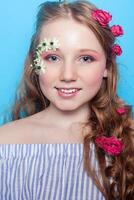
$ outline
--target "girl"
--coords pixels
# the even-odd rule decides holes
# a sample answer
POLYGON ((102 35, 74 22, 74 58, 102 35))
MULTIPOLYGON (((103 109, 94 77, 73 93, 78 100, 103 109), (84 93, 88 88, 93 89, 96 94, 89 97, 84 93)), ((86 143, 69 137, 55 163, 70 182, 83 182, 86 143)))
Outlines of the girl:
POLYGON ((121 47, 115 43, 116 37, 123 35, 123 30, 121 26, 117 25, 110 27, 109 23, 112 19, 112 15, 106 11, 97 8, 87 1, 75 1, 70 3, 52 2, 46 2, 41 5, 37 18, 36 29, 32 39, 25 66, 23 78, 20 85, 15 104, 12 110, 12 122, 8 123, 0 128, 0 175, 1 179, 0 190, 1 199, 51 200, 64 200, 98 200, 102 199, 111 200, 134 200, 134 177, 133 173, 134 167, 133 123, 131 110, 130 106, 126 105, 116 94, 117 76, 117 70, 116 57, 122 53, 121 47))

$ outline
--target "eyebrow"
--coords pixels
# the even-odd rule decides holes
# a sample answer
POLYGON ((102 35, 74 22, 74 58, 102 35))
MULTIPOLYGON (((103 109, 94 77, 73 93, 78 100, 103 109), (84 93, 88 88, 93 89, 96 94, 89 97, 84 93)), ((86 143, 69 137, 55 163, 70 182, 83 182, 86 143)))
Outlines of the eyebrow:
MULTIPOLYGON (((96 50, 85 48, 87 49, 78 49, 79 52, 87 51, 91 51, 98 52, 96 50)), ((57 50, 61 51, 59 47, 57 50)))
POLYGON ((79 49, 78 51, 80 52, 91 51, 95 53, 99 54, 99 52, 93 49, 87 49, 89 48, 85 49, 79 49))
MULTIPOLYGON (((98 55, 99 55, 101 54, 97 51, 93 49, 89 49, 87 48, 85 49, 78 49, 78 52, 82 53, 83 52, 89 51, 94 53, 98 55)), ((60 48, 59 48, 55 51, 57 51, 61 52, 60 48)))

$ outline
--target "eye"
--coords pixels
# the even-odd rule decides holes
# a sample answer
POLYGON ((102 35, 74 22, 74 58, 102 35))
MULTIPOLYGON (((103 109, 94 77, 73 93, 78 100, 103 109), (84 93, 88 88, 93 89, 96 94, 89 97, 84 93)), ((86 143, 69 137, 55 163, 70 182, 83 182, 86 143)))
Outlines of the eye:
POLYGON ((89 62, 95 61, 95 58, 89 55, 85 55, 80 58, 84 61, 83 62, 91 63, 89 62))
POLYGON ((55 55, 46 55, 48 56, 44 57, 44 60, 52 62, 56 62, 58 59, 59 58, 55 55))

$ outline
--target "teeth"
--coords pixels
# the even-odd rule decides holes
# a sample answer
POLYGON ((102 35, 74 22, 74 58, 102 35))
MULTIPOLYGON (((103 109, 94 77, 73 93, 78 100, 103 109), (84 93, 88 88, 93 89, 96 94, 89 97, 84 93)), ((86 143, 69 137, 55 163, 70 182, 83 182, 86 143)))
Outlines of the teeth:
POLYGON ((72 93, 78 91, 78 89, 58 89, 62 92, 67 93, 72 93))

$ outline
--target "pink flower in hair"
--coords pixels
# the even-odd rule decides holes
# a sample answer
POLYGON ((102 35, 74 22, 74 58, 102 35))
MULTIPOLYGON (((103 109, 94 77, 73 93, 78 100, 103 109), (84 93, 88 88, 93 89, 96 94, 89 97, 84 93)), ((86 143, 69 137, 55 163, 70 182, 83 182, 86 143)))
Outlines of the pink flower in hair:
POLYGON ((97 20, 95 21, 99 21, 98 22, 102 27, 106 27, 111 19, 112 19, 112 15, 109 13, 103 10, 97 9, 92 11, 92 15, 93 19, 97 20))
POLYGON ((117 113, 121 115, 125 114, 126 113, 126 109, 123 107, 119 107, 121 108, 117 108, 117 113))
POLYGON ((120 36, 124 34, 122 27, 119 25, 113 25, 111 28, 111 30, 112 34, 116 37, 120 36))
POLYGON ((115 44, 112 46, 112 51, 115 55, 120 56, 122 54, 122 50, 120 46, 121 45, 115 44))
POLYGON ((99 147, 103 149, 106 153, 110 155, 115 156, 119 155, 123 150, 124 148, 124 144, 118 139, 114 136, 108 137, 102 136, 98 136, 97 138, 96 136, 95 142, 98 146, 99 147))

